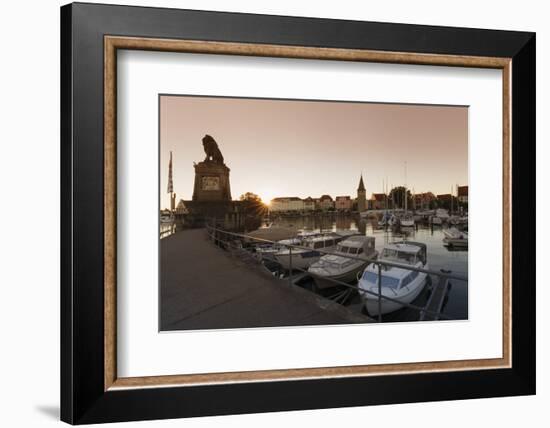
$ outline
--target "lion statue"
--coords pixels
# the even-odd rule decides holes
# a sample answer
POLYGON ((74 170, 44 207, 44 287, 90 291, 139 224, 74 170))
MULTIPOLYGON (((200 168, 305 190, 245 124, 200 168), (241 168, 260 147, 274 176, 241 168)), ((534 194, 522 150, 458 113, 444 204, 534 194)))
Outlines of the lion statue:
POLYGON ((219 164, 224 164, 224 159, 222 154, 219 148, 217 143, 213 137, 207 134, 203 137, 202 141, 204 149, 206 155, 205 162, 212 161, 219 164))

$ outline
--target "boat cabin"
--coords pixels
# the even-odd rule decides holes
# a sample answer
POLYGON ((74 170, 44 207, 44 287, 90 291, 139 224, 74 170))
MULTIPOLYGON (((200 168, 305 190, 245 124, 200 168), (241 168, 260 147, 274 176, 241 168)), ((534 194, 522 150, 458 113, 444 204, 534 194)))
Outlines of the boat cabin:
POLYGON ((352 236, 339 243, 336 247, 336 252, 340 254, 347 254, 355 256, 366 255, 367 257, 371 255, 375 252, 375 237, 356 236, 352 236))
POLYGON ((333 247, 344 239, 344 237, 334 234, 330 234, 328 235, 324 235, 311 237, 305 239, 303 245, 313 249, 318 249, 331 248, 333 247))
POLYGON ((385 246, 379 258, 386 261, 405 264, 414 265, 420 261, 421 261, 423 265, 426 264, 426 245, 421 243, 411 242, 401 242, 390 244, 385 246))

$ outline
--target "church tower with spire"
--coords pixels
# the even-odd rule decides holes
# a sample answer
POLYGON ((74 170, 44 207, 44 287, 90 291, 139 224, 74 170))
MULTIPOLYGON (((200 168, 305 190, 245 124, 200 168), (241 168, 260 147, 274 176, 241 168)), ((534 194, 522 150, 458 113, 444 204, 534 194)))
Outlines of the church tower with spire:
POLYGON ((357 191, 357 208, 358 212, 362 212, 366 210, 367 209, 366 198, 366 191, 363 180, 361 173, 359 185, 357 191))

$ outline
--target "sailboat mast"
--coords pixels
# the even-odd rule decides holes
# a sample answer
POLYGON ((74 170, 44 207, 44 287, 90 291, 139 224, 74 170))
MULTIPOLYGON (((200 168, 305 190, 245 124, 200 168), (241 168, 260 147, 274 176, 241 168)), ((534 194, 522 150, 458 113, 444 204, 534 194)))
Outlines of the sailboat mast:
MULTIPOLYGON (((392 192, 392 213, 396 212, 395 211, 395 192, 392 192)), ((393 184, 389 186, 392 187, 392 191, 393 189, 393 184)))
POLYGON ((407 197, 407 163, 405 160, 405 189, 404 194, 405 202, 404 207, 405 205, 405 213, 407 213, 407 202, 408 198, 407 197))
POLYGON ((451 184, 451 216, 453 213, 453 187, 451 184))
POLYGON ((384 201, 385 211, 387 212, 388 207, 388 203, 387 186, 387 178, 385 182, 383 179, 383 183, 384 201))
POLYGON ((168 182, 167 191, 170 195, 170 211, 173 212, 175 208, 174 206, 173 187, 173 177, 172 156, 172 151, 170 151, 170 155, 168 173, 168 182))

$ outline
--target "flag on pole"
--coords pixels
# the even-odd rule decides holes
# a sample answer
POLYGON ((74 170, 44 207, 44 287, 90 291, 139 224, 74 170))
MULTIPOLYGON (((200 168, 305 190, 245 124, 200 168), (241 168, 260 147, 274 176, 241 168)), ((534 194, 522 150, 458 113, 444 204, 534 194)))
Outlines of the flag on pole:
POLYGON ((167 193, 173 193, 173 188, 172 169, 172 152, 170 152, 169 170, 168 181, 167 193))

